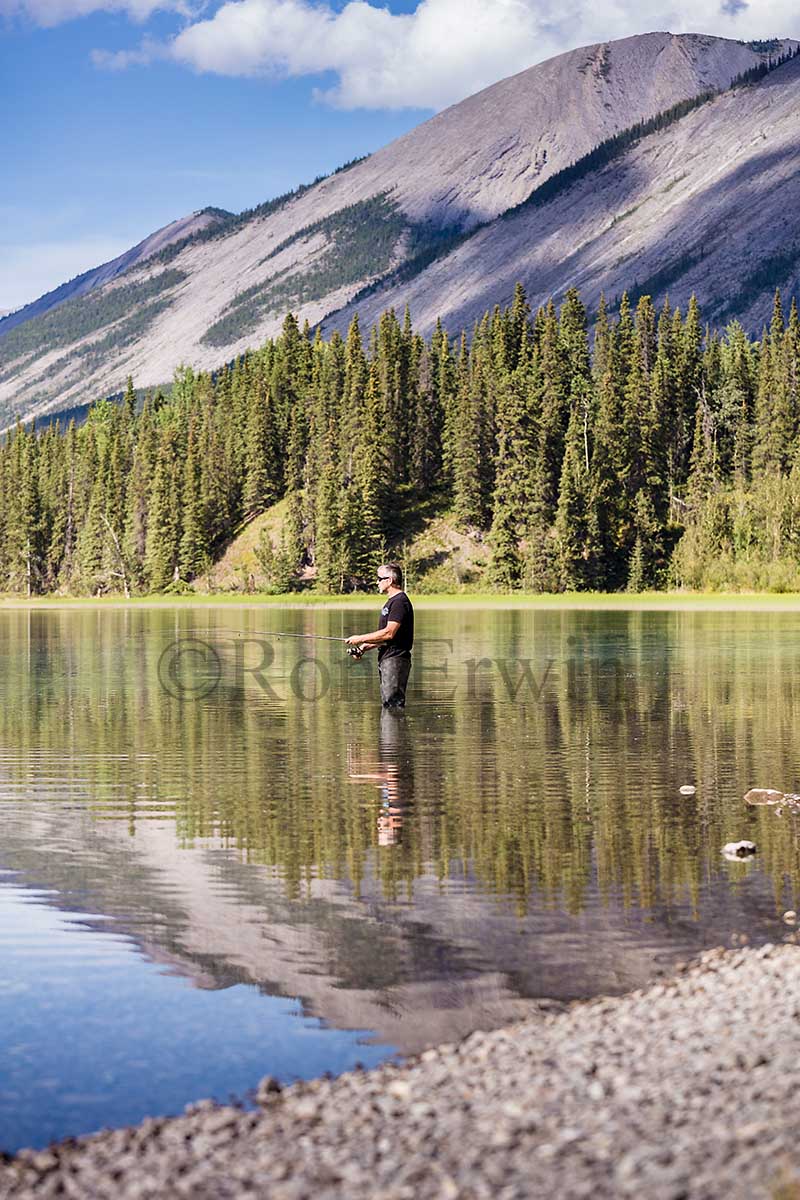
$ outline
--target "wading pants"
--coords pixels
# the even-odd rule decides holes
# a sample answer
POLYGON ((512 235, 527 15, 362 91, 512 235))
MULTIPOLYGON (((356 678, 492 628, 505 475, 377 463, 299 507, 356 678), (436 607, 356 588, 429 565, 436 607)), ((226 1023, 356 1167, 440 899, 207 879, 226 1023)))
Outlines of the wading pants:
POLYGON ((386 656, 378 665, 380 681, 381 700, 384 707, 389 708, 401 708, 405 706, 406 687, 411 667, 411 659, 410 654, 386 656))

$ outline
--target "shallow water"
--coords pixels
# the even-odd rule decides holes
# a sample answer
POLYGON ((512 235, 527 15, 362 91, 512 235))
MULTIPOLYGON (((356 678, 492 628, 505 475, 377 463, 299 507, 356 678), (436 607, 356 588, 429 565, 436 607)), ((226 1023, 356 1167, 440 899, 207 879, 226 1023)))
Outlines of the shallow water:
POLYGON ((373 661, 351 662, 337 643, 276 637, 304 631, 334 636, 371 627, 365 611, 200 609, 0 612, 0 956, 0 1147, 7 1150, 178 1110, 200 1096, 244 1096, 265 1072, 288 1080, 373 1062, 525 1015, 538 997, 562 1000, 627 990, 708 945, 779 940, 788 934, 782 912, 799 906, 800 846, 795 815, 745 807, 741 797, 752 785, 800 791, 800 614, 421 610, 409 708, 404 715, 380 713, 373 661), (755 861, 729 863, 719 854, 722 844, 742 837, 759 844, 755 861))

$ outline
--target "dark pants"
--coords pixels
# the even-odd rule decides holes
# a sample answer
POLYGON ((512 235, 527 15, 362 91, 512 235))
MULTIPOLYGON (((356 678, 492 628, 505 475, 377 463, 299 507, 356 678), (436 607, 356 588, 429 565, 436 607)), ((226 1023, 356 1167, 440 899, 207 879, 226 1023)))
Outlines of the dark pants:
POLYGON ((401 708, 405 706, 406 687, 411 668, 411 655, 393 655, 385 657, 378 665, 380 681, 381 698, 383 706, 387 708, 401 708))

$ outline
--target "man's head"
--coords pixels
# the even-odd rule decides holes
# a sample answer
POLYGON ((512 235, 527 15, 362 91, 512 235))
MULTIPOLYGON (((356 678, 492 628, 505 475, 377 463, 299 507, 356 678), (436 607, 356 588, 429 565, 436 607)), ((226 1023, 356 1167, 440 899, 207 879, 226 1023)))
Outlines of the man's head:
POLYGON ((401 589, 403 579, 401 567, 396 563, 388 563, 380 565, 377 572, 377 578, 379 590, 382 594, 389 591, 393 588, 401 589))

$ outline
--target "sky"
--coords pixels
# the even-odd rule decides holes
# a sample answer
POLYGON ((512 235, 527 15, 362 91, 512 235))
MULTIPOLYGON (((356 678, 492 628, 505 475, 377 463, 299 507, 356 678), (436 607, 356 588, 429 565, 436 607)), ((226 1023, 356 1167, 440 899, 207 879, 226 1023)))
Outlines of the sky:
POLYGON ((800 36, 798 0, 63 0, 0 0, 0 105, 5 116, 0 129, 0 311, 14 309, 85 270, 111 259, 170 221, 209 205, 240 212, 380 147, 443 108, 504 77, 575 46, 656 30, 703 32, 740 39, 800 36))

